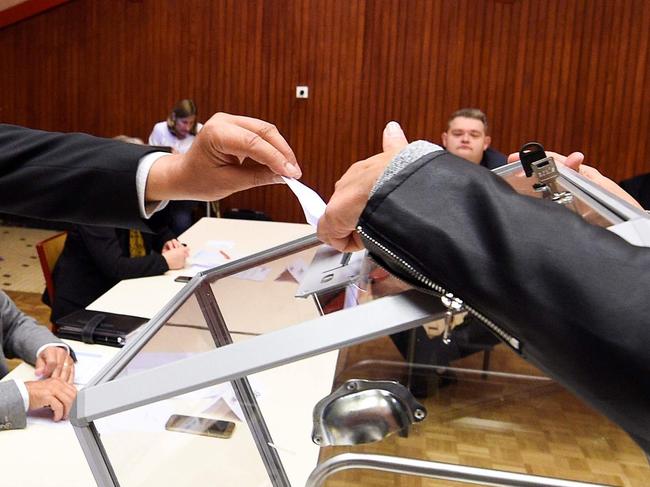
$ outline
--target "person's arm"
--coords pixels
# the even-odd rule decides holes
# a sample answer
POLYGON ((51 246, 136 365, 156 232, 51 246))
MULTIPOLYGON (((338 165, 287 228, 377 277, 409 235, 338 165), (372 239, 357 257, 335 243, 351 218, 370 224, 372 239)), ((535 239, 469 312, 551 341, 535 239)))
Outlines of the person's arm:
MULTIPOLYGON (((573 152, 567 156, 550 151, 546 151, 546 155, 552 157, 556 163, 561 163, 577 172, 586 178, 639 209, 644 209, 634 198, 621 187, 613 181, 602 174, 595 168, 584 164, 584 155, 580 152, 573 152)), ((508 156, 508 162, 519 161, 519 153, 513 153, 508 156)))
POLYGON ((165 244, 170 241, 176 243, 168 248, 172 248, 181 246, 177 239, 177 235, 173 232, 169 226, 170 218, 169 209, 166 208, 153 214, 149 220, 149 225, 153 233, 152 246, 153 249, 159 252, 166 249, 165 244))
POLYGON ((44 326, 38 324, 35 320, 18 309, 12 300, 2 291, 0 291, 0 321, 2 325, 2 330, 3 340, 2 344, 5 355, 10 358, 18 357, 33 365, 37 362, 37 353, 42 346, 51 343, 63 343, 56 337, 44 326))
MULTIPOLYGON (((148 229, 140 214, 140 203, 136 189, 136 175, 139 164, 147 155, 162 149, 80 134, 53 133, 0 124, 0 211, 23 216, 113 227, 148 229)), ((212 201, 250 187, 283 182, 279 176, 300 177, 301 172, 291 148, 273 125, 256 119, 219 113, 213 116, 204 126, 188 153, 165 156, 156 159, 144 176, 144 204, 174 199, 212 201)))
MULTIPOLYGON (((635 247, 604 228, 591 225, 561 205, 517 194, 509 185, 489 171, 434 148, 420 152, 412 145, 394 159, 412 151, 411 159, 401 169, 375 183, 361 187, 344 174, 319 226, 319 236, 341 248, 353 248, 350 225, 376 260, 397 275, 421 288, 424 281, 441 292, 452 292, 491 324, 491 329, 522 355, 628 431, 646 451, 650 451, 650 372, 650 300, 646 299, 650 283, 650 248, 635 247), (355 209, 375 184, 374 193, 355 217, 355 209)), ((379 173, 391 158, 385 154, 375 156, 374 165, 379 173)))
POLYGON ((26 424, 26 410, 37 409, 47 405, 52 406, 55 421, 66 417, 76 394, 74 387, 71 383, 74 375, 74 367, 66 346, 46 328, 37 324, 32 318, 21 312, 4 292, 0 291, 0 322, 2 326, 3 350, 7 357, 18 357, 35 366, 45 380, 20 383, 9 381, 0 383, 0 430, 24 428, 26 424))
POLYGON ((85 134, 67 134, 46 132, 8 125, 0 125, 0 211, 13 214, 38 218, 91 224, 98 223, 114 226, 129 224, 139 228, 147 228, 139 215, 135 176, 139 159, 149 153, 160 149, 90 136, 85 134))
POLYGON ((221 199, 235 192, 258 186, 283 182, 279 176, 299 178, 302 174, 293 152, 276 127, 267 122, 247 117, 218 113, 210 118, 203 127, 188 152, 184 154, 174 154, 159 158, 152 166, 148 176, 145 201, 158 201, 170 199, 212 201, 221 199))
POLYGON ((95 264, 104 276, 115 282, 126 279, 150 276, 161 275, 169 269, 166 259, 159 253, 153 252, 141 257, 130 257, 124 254, 118 238, 116 229, 102 227, 80 226, 79 233, 84 245, 95 264))

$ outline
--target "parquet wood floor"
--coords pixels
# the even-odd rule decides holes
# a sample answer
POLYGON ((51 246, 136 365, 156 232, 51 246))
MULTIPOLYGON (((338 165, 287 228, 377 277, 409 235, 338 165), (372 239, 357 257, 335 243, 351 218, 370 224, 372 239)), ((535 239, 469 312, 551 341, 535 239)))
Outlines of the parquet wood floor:
MULTIPOLYGON (((517 380, 493 378, 482 379, 480 374, 457 374, 457 382, 433 390, 431 396, 422 400, 428 411, 428 419, 412 428, 407 439, 394 435, 378 443, 356 447, 329 447, 322 450, 322 459, 348 451, 394 455, 436 461, 618 486, 643 487, 650 485, 650 467, 644 454, 623 431, 554 382, 541 378, 543 374, 501 344, 493 350, 490 369, 537 376, 541 379, 517 380)), ((338 382, 365 374, 373 378, 399 377, 394 368, 385 368, 383 377, 381 364, 398 361, 402 359, 387 337, 351 348, 344 358, 347 370, 339 370, 338 382), (353 367, 369 356, 383 360, 363 367, 353 367)), ((331 487, 368 486, 416 487, 468 485, 456 482, 409 477, 370 471, 349 471, 335 474, 325 485, 331 487)), ((477 354, 451 364, 457 367, 480 369, 481 357, 477 354)))

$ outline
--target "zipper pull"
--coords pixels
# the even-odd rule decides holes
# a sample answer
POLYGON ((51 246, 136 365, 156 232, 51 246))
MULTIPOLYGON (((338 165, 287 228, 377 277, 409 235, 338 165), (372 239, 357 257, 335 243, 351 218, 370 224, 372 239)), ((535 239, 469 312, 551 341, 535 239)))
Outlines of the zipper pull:
POLYGON ((442 340, 445 345, 451 344, 451 332, 454 319, 454 315, 463 310, 464 304, 461 300, 457 298, 451 293, 447 293, 440 298, 443 304, 447 309, 444 318, 444 326, 442 340))

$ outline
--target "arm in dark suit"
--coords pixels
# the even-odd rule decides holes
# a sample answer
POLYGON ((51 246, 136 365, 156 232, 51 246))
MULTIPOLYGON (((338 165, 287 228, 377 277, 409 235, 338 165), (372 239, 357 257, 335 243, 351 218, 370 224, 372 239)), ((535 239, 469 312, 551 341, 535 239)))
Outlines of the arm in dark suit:
POLYGON ((162 274, 168 270, 167 261, 161 254, 153 252, 144 257, 129 258, 129 240, 128 231, 105 227, 96 227, 77 225, 69 232, 64 249, 53 271, 54 286, 56 291, 52 307, 52 321, 57 322, 64 316, 87 306, 121 280, 162 274))
POLYGON ((160 253, 153 251, 142 257, 130 257, 121 247, 115 229, 102 227, 80 226, 79 231, 82 239, 92 259, 103 275, 115 282, 125 279, 159 275, 169 270, 166 260, 160 253))
POLYGON ((139 213, 136 188, 136 173, 139 160, 148 153, 160 150, 159 148, 130 144, 83 134, 69 134, 53 133, 0 124, 0 210, 8 213, 51 220, 60 220, 86 224, 98 224, 119 227, 147 228, 139 213))
POLYGON ((155 213, 149 220, 149 226, 153 232, 152 239, 152 248, 157 251, 160 252, 166 242, 173 239, 177 239, 178 236, 173 232, 169 226, 170 219, 169 208, 167 207, 162 210, 155 213))

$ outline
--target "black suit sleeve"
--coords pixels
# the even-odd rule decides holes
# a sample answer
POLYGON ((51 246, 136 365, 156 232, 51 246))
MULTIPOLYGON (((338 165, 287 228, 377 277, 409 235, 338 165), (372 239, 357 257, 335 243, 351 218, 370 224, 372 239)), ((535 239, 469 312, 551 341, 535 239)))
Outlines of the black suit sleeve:
POLYGON ((136 188, 136 173, 139 160, 146 154, 161 149, 147 146, 142 146, 76 133, 72 134, 52 133, 9 125, 0 124, 0 211, 16 215, 77 223, 146 229, 148 225, 140 218, 136 188))
POLYGON ((518 340, 519 353, 628 431, 646 451, 650 451, 650 329, 648 322, 650 311, 650 249, 632 245, 605 229, 590 224, 560 205, 517 194, 507 183, 487 170, 443 152, 435 152, 421 158, 399 172, 373 195, 361 216, 359 228, 372 254, 396 274, 417 285, 426 280, 412 277, 417 272, 456 296, 518 340))
POLYGON ((161 253, 162 248, 166 242, 173 239, 177 239, 177 235, 173 232, 169 226, 170 217, 168 207, 152 215, 148 222, 150 228, 153 233, 152 238, 152 249, 161 253))
POLYGON ((160 275, 169 270, 166 260, 161 254, 153 251, 142 257, 133 257, 125 256, 119 242, 116 230, 110 228, 85 226, 79 228, 79 232, 88 252, 101 273, 113 281, 117 282, 121 280, 142 277, 160 275))

